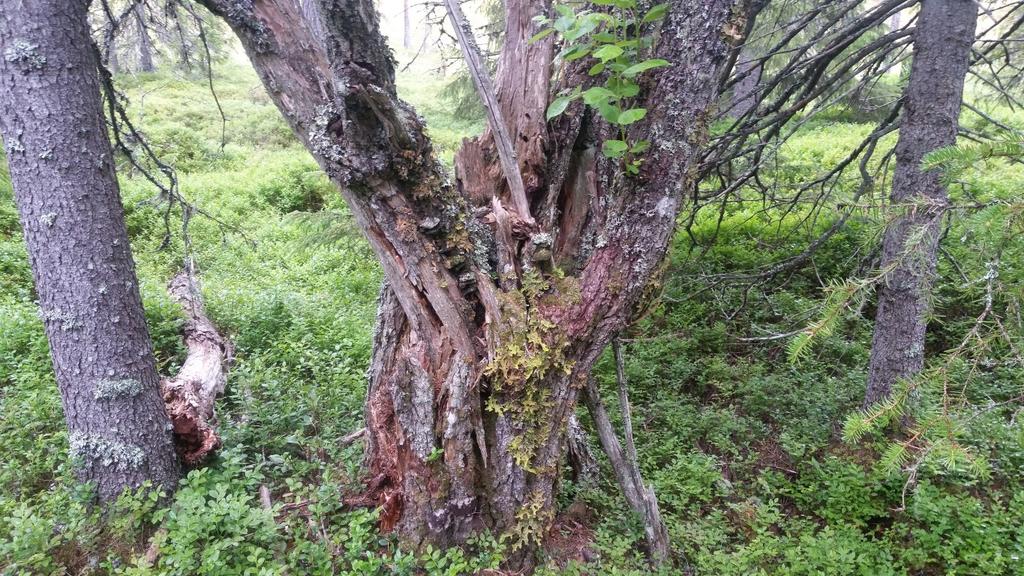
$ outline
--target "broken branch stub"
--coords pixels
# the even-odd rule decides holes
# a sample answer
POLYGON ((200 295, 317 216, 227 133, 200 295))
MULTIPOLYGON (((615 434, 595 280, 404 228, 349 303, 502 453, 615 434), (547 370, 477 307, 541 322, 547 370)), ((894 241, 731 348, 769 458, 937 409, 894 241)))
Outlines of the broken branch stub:
POLYGON ((458 0, 445 0, 444 4, 450 18, 474 85, 487 114, 488 122, 506 181, 507 181, 515 209, 520 219, 532 227, 534 223, 515 149, 499 104, 488 72, 483 62, 469 22, 462 11, 458 0))

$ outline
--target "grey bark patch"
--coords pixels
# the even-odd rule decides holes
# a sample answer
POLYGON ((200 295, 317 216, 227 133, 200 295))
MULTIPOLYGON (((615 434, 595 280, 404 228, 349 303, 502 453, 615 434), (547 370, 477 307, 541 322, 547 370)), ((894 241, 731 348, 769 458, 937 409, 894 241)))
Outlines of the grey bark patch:
POLYGON ((435 446, 434 434, 433 387, 430 375, 427 371, 411 362, 407 362, 408 376, 397 383, 393 391, 393 400, 396 407, 396 415, 400 422, 405 436, 413 451, 424 462, 431 456, 435 446))

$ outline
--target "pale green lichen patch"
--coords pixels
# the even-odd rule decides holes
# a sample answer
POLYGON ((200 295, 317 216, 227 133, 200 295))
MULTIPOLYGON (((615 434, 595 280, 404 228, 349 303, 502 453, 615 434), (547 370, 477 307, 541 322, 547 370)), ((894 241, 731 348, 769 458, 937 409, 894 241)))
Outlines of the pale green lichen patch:
POLYGON ((73 458, 86 465, 94 465, 98 464, 122 472, 137 469, 144 463, 145 453, 139 446, 110 439, 101 436, 82 433, 71 433, 70 438, 70 451, 73 458))
POLYGON ((39 317, 46 323, 58 322, 62 331, 70 331, 81 327, 81 324, 77 318, 69 312, 53 309, 39 312, 39 317))
POLYGON ((39 70, 46 64, 46 58, 38 53, 38 45, 33 44, 21 39, 16 39, 4 50, 4 59, 10 63, 20 65, 25 68, 39 70))
POLYGON ((132 379, 100 379, 95 386, 93 395, 96 400, 132 397, 140 393, 143 388, 142 382, 132 379))

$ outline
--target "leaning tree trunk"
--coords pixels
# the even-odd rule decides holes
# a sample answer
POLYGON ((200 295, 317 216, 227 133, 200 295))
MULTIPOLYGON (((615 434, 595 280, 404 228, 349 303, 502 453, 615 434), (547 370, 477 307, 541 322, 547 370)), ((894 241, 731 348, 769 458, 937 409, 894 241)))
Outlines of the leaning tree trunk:
POLYGON ((535 30, 531 18, 551 8, 544 0, 507 0, 506 34, 494 86, 508 132, 512 135, 527 202, 512 197, 490 131, 466 143, 457 157, 454 185, 435 159, 420 118, 396 96, 393 63, 370 0, 315 1, 321 21, 311 23, 293 0, 202 0, 236 31, 272 99, 342 194, 382 264, 387 281, 380 298, 366 409, 369 494, 382 506, 381 527, 397 529, 407 546, 449 546, 484 528, 510 535, 520 561, 544 538, 554 516, 554 498, 566 447, 565 429, 580 390, 600 353, 648 295, 672 234, 684 191, 694 186, 694 164, 718 95, 715 87, 731 42, 743 31, 744 2, 731 0, 673 0, 654 52, 674 65, 643 80, 647 117, 631 127, 630 137, 653 142, 639 177, 625 177, 621 166, 600 156, 599 147, 612 128, 577 104, 549 125, 544 113, 553 91, 595 82, 581 61, 563 71, 561 86, 550 86, 553 38, 528 42, 535 30))
POLYGON ((97 69, 97 53, 88 34, 88 0, 1 0, 0 5, 0 128, 3 132, 15 195, 69 432, 71 450, 82 480, 96 483, 100 499, 108 500, 148 480, 170 490, 178 479, 178 462, 172 442, 171 426, 159 392, 159 382, 127 236, 111 150, 101 106, 97 69))
POLYGON ((880 289, 864 405, 870 405, 889 396, 895 383, 918 374, 923 367, 926 324, 930 290, 935 271, 941 220, 947 204, 947 194, 937 171, 921 172, 921 162, 926 153, 955 143, 964 84, 977 18, 977 4, 970 0, 924 0, 914 36, 915 51, 904 101, 904 113, 896 149, 896 167, 893 181, 892 204, 901 211, 886 228, 882 249, 882 268, 885 272, 884 283, 880 289))
POLYGON ((132 13, 136 23, 138 38, 139 72, 153 72, 155 69, 153 59, 153 49, 147 25, 145 21, 145 7, 143 3, 138 3, 132 13))

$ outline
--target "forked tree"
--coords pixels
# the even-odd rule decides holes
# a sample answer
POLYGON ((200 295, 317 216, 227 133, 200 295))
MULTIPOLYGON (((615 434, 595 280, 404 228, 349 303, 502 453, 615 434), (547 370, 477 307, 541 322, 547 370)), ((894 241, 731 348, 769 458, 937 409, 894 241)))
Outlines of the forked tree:
POLYGON ((88 0, 2 0, 0 6, 0 122, 16 200, 69 433, 71 451, 83 481, 95 482, 100 499, 110 499, 146 481, 170 490, 177 482, 179 466, 172 440, 171 426, 159 389, 159 381, 127 235, 111 149, 101 103, 96 50, 92 49, 87 20, 88 0))
POLYGON ((897 381, 916 376, 923 368, 925 356, 925 337, 932 281, 935 273, 942 220, 947 211, 948 198, 939 170, 923 171, 920 164, 927 153, 955 144, 965 79, 969 66, 979 7, 973 0, 924 0, 913 36, 914 52, 909 81, 904 97, 904 111, 896 148, 896 162, 891 199, 899 212, 886 227, 882 247, 881 265, 885 276, 878 294, 878 305, 871 351, 865 405, 869 406, 888 397, 897 381))
POLYGON ((505 37, 493 88, 512 143, 519 175, 502 169, 491 130, 465 143, 457 157, 453 182, 436 159, 422 120, 396 94, 393 61, 371 0, 201 0, 235 30, 270 95, 295 132, 337 186, 382 265, 387 282, 380 295, 366 407, 368 492, 382 507, 382 528, 397 530, 406 545, 452 545, 483 529, 510 534, 523 559, 553 521, 557 486, 564 457, 566 423, 599 355, 652 294, 686 192, 695 185, 695 165, 718 96, 717 85, 731 45, 744 29, 746 3, 738 0, 671 0, 652 52, 672 65, 642 75, 634 106, 647 108, 646 117, 628 126, 628 140, 651 142, 638 175, 627 174, 622 161, 601 155, 602 143, 621 132, 578 101, 549 123, 544 113, 556 93, 599 82, 583 59, 554 66, 555 39, 529 40, 538 30, 531 18, 551 11, 546 0, 508 0, 505 37))

